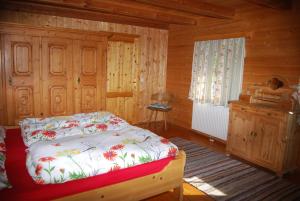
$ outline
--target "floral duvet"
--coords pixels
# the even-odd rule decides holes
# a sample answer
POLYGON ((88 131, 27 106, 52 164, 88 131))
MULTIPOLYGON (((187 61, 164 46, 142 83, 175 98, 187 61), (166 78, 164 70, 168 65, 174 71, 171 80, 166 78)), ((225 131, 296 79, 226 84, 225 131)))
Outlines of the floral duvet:
POLYGON ((85 124, 89 126, 81 134, 66 136, 50 140, 41 140, 31 144, 27 150, 27 159, 26 163, 29 173, 36 183, 42 184, 57 183, 63 183, 67 181, 93 176, 153 161, 176 155, 178 151, 177 147, 166 139, 158 136, 152 132, 127 124, 118 129, 99 130, 95 125, 85 124))

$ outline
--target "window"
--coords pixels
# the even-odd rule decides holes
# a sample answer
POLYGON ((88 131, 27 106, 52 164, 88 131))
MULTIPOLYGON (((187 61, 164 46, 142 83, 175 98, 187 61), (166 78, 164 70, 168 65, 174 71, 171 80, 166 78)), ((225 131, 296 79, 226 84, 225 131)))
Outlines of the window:
POLYGON ((198 41, 195 43, 194 50, 191 85, 190 87, 189 98, 198 103, 209 103, 215 105, 227 106, 229 100, 238 100, 240 92, 241 93, 245 51, 245 38, 232 38, 230 39, 204 41, 198 41))

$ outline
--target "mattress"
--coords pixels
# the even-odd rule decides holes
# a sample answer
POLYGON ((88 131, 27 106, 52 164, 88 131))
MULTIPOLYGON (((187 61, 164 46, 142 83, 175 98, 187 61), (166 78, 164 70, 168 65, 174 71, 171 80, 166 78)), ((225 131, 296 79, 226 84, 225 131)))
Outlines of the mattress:
POLYGON ((8 129, 6 140, 7 154, 6 167, 9 180, 13 187, 9 189, 5 189, 0 192, 1 200, 48 200, 86 191, 109 185, 155 173, 160 172, 174 157, 169 157, 135 166, 113 171, 95 176, 87 178, 70 181, 62 184, 54 184, 40 185, 35 183, 30 176, 27 171, 25 163, 26 159, 26 147, 23 142, 20 129, 8 129))

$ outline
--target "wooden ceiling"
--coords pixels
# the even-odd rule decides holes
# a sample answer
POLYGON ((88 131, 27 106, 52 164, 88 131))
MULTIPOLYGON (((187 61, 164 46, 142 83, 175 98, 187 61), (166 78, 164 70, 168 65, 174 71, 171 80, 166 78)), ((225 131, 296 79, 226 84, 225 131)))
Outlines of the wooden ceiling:
MULTIPOLYGON (((52 15, 77 18, 117 23, 159 28, 168 29, 169 24, 188 25, 197 25, 197 18, 204 17, 226 19, 233 19, 235 12, 233 8, 216 3, 216 1, 196 0, 24 0, 0 0, 0 9, 13 10, 52 15)), ((283 2, 291 1, 289 0, 241 0, 244 1, 262 5, 264 6, 286 8, 287 4, 283 2)), ((224 2, 229 2, 228 0, 224 2)))
POLYGON ((197 17, 203 17, 203 16, 216 18, 227 19, 233 18, 235 11, 230 8, 209 3, 198 0, 25 0, 1 0, 1 4, 0 7, 3 9, 14 10, 37 13, 77 18, 126 24, 160 28, 167 29, 170 24, 191 25, 197 25, 197 17))

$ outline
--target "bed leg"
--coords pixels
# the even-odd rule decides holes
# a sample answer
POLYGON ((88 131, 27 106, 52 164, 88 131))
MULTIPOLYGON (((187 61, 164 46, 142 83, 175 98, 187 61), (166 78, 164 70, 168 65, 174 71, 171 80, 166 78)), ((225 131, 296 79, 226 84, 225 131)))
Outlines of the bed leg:
POLYGON ((174 189, 174 192, 176 196, 176 200, 181 201, 183 201, 183 184, 180 185, 180 186, 174 189))

